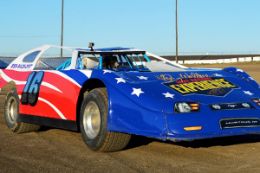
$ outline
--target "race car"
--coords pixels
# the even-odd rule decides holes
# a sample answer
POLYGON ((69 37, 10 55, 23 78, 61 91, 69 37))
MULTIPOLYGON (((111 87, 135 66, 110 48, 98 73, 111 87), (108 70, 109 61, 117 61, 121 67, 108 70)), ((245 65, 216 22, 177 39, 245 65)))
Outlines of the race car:
POLYGON ((232 67, 221 69, 188 68, 158 56, 139 49, 118 47, 93 49, 93 45, 88 48, 73 48, 45 45, 26 52, 15 59, 4 69, 0 69, 0 79, 1 97, 4 101, 4 119, 8 128, 17 133, 21 133, 38 130, 40 126, 46 126, 77 131, 81 132, 84 141, 89 148, 95 151, 102 151, 106 152, 121 150, 126 147, 132 135, 139 135, 162 140, 179 141, 188 141, 209 138, 250 134, 258 134, 260 130, 260 85, 243 70, 232 67), (47 52, 52 52, 53 49, 61 51, 61 55, 51 56, 47 52), (62 52, 67 50, 70 54, 62 52))

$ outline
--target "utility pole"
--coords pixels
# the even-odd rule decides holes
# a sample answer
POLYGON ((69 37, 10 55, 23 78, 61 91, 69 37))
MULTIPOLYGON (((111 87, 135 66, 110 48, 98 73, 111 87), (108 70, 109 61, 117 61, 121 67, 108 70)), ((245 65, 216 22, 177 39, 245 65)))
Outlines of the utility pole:
MULTIPOLYGON (((60 45, 62 48, 63 44, 63 37, 64 23, 64 0, 61 0, 61 32, 60 45)), ((63 57, 63 49, 61 48, 60 52, 60 56, 63 57)))
POLYGON ((176 4, 175 11, 176 9, 175 13, 176 12, 175 16, 176 26, 175 31, 176 29, 176 55, 175 60, 177 64, 178 62, 178 0, 176 0, 176 4))

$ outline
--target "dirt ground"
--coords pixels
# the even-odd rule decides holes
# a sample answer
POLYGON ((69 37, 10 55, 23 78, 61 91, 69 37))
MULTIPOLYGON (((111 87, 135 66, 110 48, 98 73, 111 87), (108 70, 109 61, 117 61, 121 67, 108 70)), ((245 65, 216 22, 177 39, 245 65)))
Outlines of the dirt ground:
POLYGON ((224 64, 217 64, 201 65, 189 65, 189 67, 194 67, 211 68, 222 68, 229 67, 233 66, 231 67, 236 67, 242 69, 252 76, 252 77, 260 83, 260 62, 256 62, 250 63, 246 62, 244 63, 240 63, 224 64))
MULTIPOLYGON (((99 172, 103 173, 106 172, 126 173, 131 172, 207 172, 251 172, 253 173, 260 172, 260 136, 256 135, 216 139, 177 143, 167 142, 163 142, 143 137, 134 136, 126 150, 118 152, 110 153, 98 153, 90 151, 83 142, 79 133, 54 129, 42 129, 42 131, 18 135, 12 134, 1 121, 0 126, 0 173, 4 172, 24 172, 28 173, 33 172, 99 172)), ((260 82, 260 63, 252 64, 232 64, 232 66, 236 66, 243 69, 249 73, 260 82)), ((222 67, 231 65, 203 65, 203 67, 222 67)))

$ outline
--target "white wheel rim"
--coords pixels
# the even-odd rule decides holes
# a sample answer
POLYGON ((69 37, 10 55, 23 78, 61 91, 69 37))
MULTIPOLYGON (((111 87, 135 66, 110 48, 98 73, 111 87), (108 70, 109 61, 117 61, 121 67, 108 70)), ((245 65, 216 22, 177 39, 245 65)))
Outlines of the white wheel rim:
POLYGON ((99 132, 100 132, 101 120, 100 112, 98 107, 96 103, 92 101, 88 103, 84 111, 83 118, 83 124, 85 132, 88 137, 88 138, 93 139, 98 136, 99 132))
POLYGON ((10 121, 14 123, 15 121, 16 123, 17 117, 17 113, 18 115, 17 108, 17 104, 15 98, 10 98, 7 104, 7 114, 10 121))

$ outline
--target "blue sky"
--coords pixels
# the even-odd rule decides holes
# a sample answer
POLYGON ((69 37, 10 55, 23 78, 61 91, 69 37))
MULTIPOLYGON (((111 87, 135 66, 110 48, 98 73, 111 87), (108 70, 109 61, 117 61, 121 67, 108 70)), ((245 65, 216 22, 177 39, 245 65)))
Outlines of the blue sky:
MULTIPOLYGON (((64 45, 71 46, 86 47, 89 41, 94 41, 97 47, 123 46, 135 47, 145 49, 160 54, 164 54, 175 53, 175 0, 70 0, 65 0, 65 14, 64 45)), ((260 53, 260 14, 259 10, 260 4, 260 0, 179 0, 179 50, 181 54, 206 53, 260 53)), ((60 0, 0 0, 0 55, 16 55, 31 48, 45 44, 59 44, 60 40, 60 0)))

